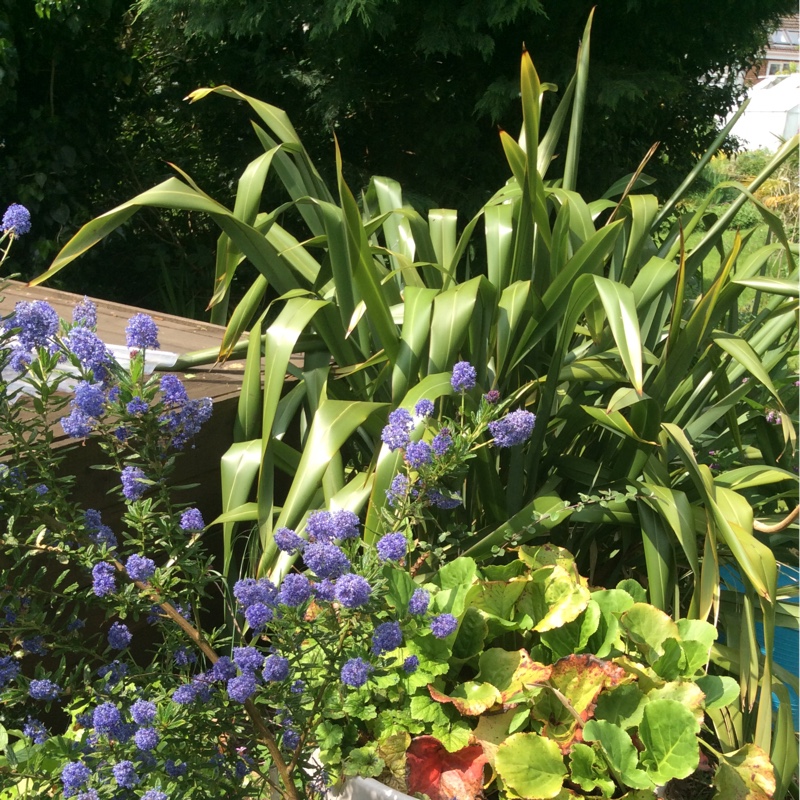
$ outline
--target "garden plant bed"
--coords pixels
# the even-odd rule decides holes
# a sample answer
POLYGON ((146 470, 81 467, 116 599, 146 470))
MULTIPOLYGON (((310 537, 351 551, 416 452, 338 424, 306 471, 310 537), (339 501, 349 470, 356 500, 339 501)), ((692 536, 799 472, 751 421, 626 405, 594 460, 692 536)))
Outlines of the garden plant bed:
MULTIPOLYGON (((148 371, 148 355, 169 343, 153 316, 136 312, 124 326, 124 358, 112 358, 97 331, 104 315, 88 301, 62 314, 41 299, 5 304, 0 327, 0 498, 4 526, 0 624, 0 800, 27 795, 85 800, 249 800, 258 796, 312 800, 354 774, 437 800, 699 797, 782 800, 792 793, 798 759, 788 687, 797 682, 775 659, 775 630, 797 618, 791 587, 778 586, 779 565, 796 560, 797 338, 797 281, 761 275, 763 265, 780 252, 796 275, 796 253, 777 219, 762 212, 775 239, 744 252, 746 234, 724 238, 738 212, 792 155, 800 139, 786 143, 689 250, 704 211, 681 212, 681 195, 702 170, 703 160, 675 195, 659 203, 641 170, 588 201, 576 190, 589 63, 590 15, 571 84, 542 84, 527 52, 519 62, 523 135, 499 134, 510 175, 472 221, 440 208, 423 215, 404 203, 400 185, 382 176, 351 192, 337 151, 334 186, 325 185, 284 112, 224 85, 195 91, 194 102, 216 95, 249 108, 264 152, 244 169, 232 210, 208 196, 183 172, 84 225, 38 281, 51 277, 145 206, 204 213, 220 226, 212 306, 225 317, 232 292, 251 267, 252 283, 232 310, 217 353, 245 352, 241 369, 214 366, 185 375, 148 371), (238 397, 191 392, 226 372, 236 373, 238 397), (226 405, 228 431, 211 430, 218 452, 201 450, 216 407, 226 405), (764 297, 752 319, 739 318, 740 295, 755 288, 764 297), (719 589, 729 568, 742 578, 735 606, 719 589), (286 202, 266 210, 265 187, 278 177, 286 202), (709 252, 725 250, 711 282, 699 279, 709 252), (103 496, 83 494, 82 479, 99 471, 103 496), (214 493, 222 513, 205 519, 200 505, 214 493), (542 104, 554 102, 549 130, 542 130, 542 104), (182 483, 182 462, 197 478, 182 483)), ((31 219, 18 204, 3 216, 4 257, 31 219)))

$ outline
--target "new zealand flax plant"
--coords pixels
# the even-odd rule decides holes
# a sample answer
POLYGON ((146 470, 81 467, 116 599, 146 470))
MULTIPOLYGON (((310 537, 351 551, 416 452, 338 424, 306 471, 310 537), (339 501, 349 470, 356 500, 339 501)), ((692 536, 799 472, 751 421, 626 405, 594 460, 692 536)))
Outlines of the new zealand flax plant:
MULTIPOLYGON (((326 187, 284 112, 226 86, 192 92, 193 103, 214 94, 247 103, 258 121, 252 127, 266 151, 243 170, 233 210, 210 198, 183 172, 84 225, 36 282, 47 280, 144 206, 207 212, 221 227, 210 305, 212 320, 228 323, 221 351, 195 358, 224 358, 246 350, 247 366, 233 443, 222 463, 224 572, 281 578, 293 563, 274 546, 273 531, 285 526, 301 531, 310 511, 333 506, 366 513, 365 539, 385 534, 386 492, 403 456, 382 445, 379 435, 390 409, 450 394, 449 368, 461 358, 476 367, 478 384, 538 416, 528 454, 482 448, 468 464, 454 521, 430 548, 431 560, 467 555, 483 563, 505 563, 511 548, 550 540, 569 548, 591 583, 611 586, 632 575, 646 583, 651 604, 678 617, 719 622, 722 631, 711 660, 740 678, 739 707, 711 712, 719 739, 731 750, 753 741, 772 756, 778 776, 777 798, 784 796, 798 761, 785 685, 798 682, 771 662, 776 619, 797 623, 776 588, 777 563, 796 560, 788 519, 797 498, 795 377, 797 329, 797 244, 789 241, 779 220, 754 194, 798 148, 798 136, 785 143, 714 224, 687 248, 719 186, 690 214, 680 213, 680 202, 735 122, 735 117, 666 203, 647 193, 646 164, 589 201, 576 191, 589 63, 590 19, 579 50, 575 76, 563 90, 541 81, 527 52, 521 58, 522 129, 518 137, 500 132, 511 175, 473 219, 461 224, 454 210, 432 209, 425 216, 404 203, 399 184, 376 176, 357 198, 345 181, 337 146, 337 186, 326 187), (720 593, 720 567, 733 564, 745 583, 733 636, 727 635, 720 593), (737 211, 750 202, 770 231, 769 244, 754 248, 755 228, 726 238, 737 211), (260 200, 269 174, 277 175, 288 196, 277 208, 263 209, 260 200), (230 310, 232 280, 242 268, 256 273, 244 297, 230 310), (720 268, 708 286, 698 279, 707 255, 720 251, 720 268), (748 288, 759 292, 758 313, 745 318, 738 301, 748 288), (763 269, 781 259, 786 279, 764 278, 763 269), (557 102, 548 129, 541 129, 542 105, 557 102), (556 158, 564 166, 562 179, 547 177, 556 158), (756 642, 756 621, 763 622, 765 651, 756 642), (235 547, 239 529, 247 536, 245 549, 235 547), (768 699, 774 692, 781 700, 776 714, 768 699)), ((476 411, 478 398, 466 396, 463 412, 476 411)))

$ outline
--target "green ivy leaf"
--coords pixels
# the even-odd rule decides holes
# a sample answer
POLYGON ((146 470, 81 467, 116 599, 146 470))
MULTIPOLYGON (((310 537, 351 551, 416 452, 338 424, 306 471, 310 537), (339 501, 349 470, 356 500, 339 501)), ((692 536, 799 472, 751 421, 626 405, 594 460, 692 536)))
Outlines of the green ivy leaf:
POLYGON ((387 582, 387 596, 388 604, 392 607, 406 613, 410 598, 414 591, 419 587, 405 570, 396 568, 388 564, 384 567, 383 574, 387 582))
POLYGON ((400 675, 396 672, 390 672, 373 678, 374 685, 381 689, 386 689, 397 685, 401 680, 400 675))
POLYGON ((652 664, 654 670, 658 675, 666 680, 671 681, 675 680, 686 672, 687 659, 682 644, 675 639, 669 638, 662 642, 663 654, 655 660, 652 664))
POLYGON ((649 702, 645 707, 642 721, 639 727, 639 736, 645 747, 642 757, 642 763, 649 775, 656 784, 665 784, 673 778, 685 778, 695 770, 699 762, 699 748, 697 737, 700 727, 693 713, 679 702, 672 700, 664 700, 656 699, 649 702))
POLYGON ((677 623, 681 638, 681 642, 686 660, 682 674, 688 677, 692 676, 700 670, 704 670, 709 659, 711 649, 717 637, 717 631, 714 626, 703 620, 680 619, 677 623))
POLYGON ((589 591, 577 581, 574 576, 558 565, 542 568, 533 573, 518 603, 519 610, 531 617, 534 629, 540 632, 552 630, 574 620, 587 607, 590 596, 589 591))
POLYGON ((468 723, 462 720, 458 720, 445 726, 434 725, 432 731, 432 736, 439 740, 448 752, 455 753, 469 745, 472 733, 472 730, 468 723))
POLYGON ((512 578, 521 576, 529 570, 526 565, 522 560, 518 560, 502 565, 482 565, 480 571, 482 578, 487 582, 498 581, 507 582, 512 578))
POLYGON ((574 653, 580 653, 584 651, 590 638, 598 629, 601 618, 600 606, 591 598, 586 608, 574 621, 541 634, 541 639, 544 643, 553 653, 555 659, 561 658, 574 653))
POLYGON ((377 715, 375 706, 369 702, 370 698, 370 694, 357 691, 348 694, 343 704, 343 710, 348 716, 365 721, 374 719, 377 715))
POLYGON ((536 800, 544 800, 557 797, 561 790, 567 773, 559 747, 556 743, 535 733, 519 733, 511 735, 498 749, 495 760, 495 769, 506 785, 519 796, 536 800))
POLYGON ((702 691, 695 682, 679 680, 666 683, 656 687, 647 692, 648 700, 667 700, 679 703, 683 708, 692 712, 698 723, 702 723, 705 697, 702 691))
POLYGON ((552 666, 534 662, 525 650, 511 651, 500 648, 490 648, 481 654, 479 661, 479 672, 475 679, 489 683, 499 691, 500 702, 508 702, 512 697, 531 685, 547 681, 552 673, 552 666))
POLYGON ((386 771, 396 780, 404 782, 406 770, 406 752, 411 742, 411 738, 408 732, 404 731, 387 736, 382 736, 377 743, 377 753, 384 762, 386 771))
POLYGON ((343 736, 343 731, 342 727, 327 720, 316 726, 315 733, 317 743, 321 750, 331 750, 341 743, 343 736))
POLYGON ((484 647, 484 642, 488 634, 488 626, 480 612, 474 608, 467 608, 460 624, 456 638, 452 646, 453 657, 466 660, 480 653, 484 647))
POLYGON ((360 776, 361 777, 376 777, 380 775, 385 766, 384 760, 377 755, 375 743, 369 745, 351 750, 347 760, 344 765, 343 770, 345 776, 350 777, 360 776))
POLYGON ((647 603, 647 593, 643 586, 637 581, 630 578, 621 580, 617 585, 615 589, 624 591, 632 596, 636 603, 647 603))
POLYGON ((568 571, 573 570, 575 563, 574 556, 564 548, 549 543, 544 545, 536 546, 521 545, 519 552, 519 557, 532 571, 547 566, 553 566, 557 565, 568 571))
POLYGON ((469 716, 477 716, 482 714, 491 707, 500 702, 500 693, 491 683, 481 683, 470 681, 456 686, 449 695, 440 692, 432 686, 428 688, 432 698, 441 703, 451 703, 461 714, 469 716))
POLYGON ((681 637, 678 627, 669 615, 653 606, 643 603, 636 603, 620 617, 620 623, 623 629, 652 665, 663 653, 663 643, 670 638, 677 640, 681 637))
POLYGON ((526 581, 514 581, 509 583, 504 581, 484 581, 472 587, 468 597, 469 605, 479 610, 490 617, 502 623, 505 628, 514 629, 520 626, 516 620, 515 605, 526 585, 526 581))
POLYGON ((424 695, 417 695, 411 698, 410 707, 412 716, 420 721, 430 723, 435 726, 444 727, 449 726, 449 718, 441 704, 424 695))
POLYGON ((714 780, 717 791, 713 800, 768 800, 774 797, 776 786, 774 768, 767 754, 755 745, 749 744, 734 753, 728 754, 722 758, 714 780))
POLYGON ((377 735, 382 738, 404 733, 415 734, 421 733, 425 728, 424 724, 413 715, 408 709, 390 709, 382 711, 378 716, 377 729, 377 735))
POLYGON ((453 589, 471 585, 477 573, 477 569, 476 562, 471 558, 462 556, 448 563, 440 568, 436 576, 435 582, 442 590, 453 589))
POLYGON ((596 591, 592 593, 591 600, 597 604, 601 612, 601 618, 596 632, 592 634, 587 644, 588 652, 594 653, 598 658, 604 658, 608 656, 613 648, 623 647, 619 637, 620 628, 619 623, 619 617, 634 604, 634 599, 628 592, 617 589, 596 591))

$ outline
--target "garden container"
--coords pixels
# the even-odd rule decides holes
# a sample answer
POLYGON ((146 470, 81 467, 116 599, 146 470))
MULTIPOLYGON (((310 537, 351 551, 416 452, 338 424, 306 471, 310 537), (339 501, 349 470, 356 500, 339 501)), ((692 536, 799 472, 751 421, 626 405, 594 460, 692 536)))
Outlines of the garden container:
MULTIPOLYGON (((796 622, 790 627, 777 625, 775 629, 773 657, 775 663, 798 678, 800 662, 800 632, 796 622)), ((794 586, 796 589, 800 580, 800 571, 797 567, 779 563, 778 588, 794 586)), ((720 573, 725 587, 735 593, 743 592, 744 587, 739 574, 735 568, 729 566, 721 568, 720 573)), ((792 687, 787 686, 789 694, 795 731, 800 727, 800 717, 797 694, 792 687)), ((763 653, 764 647, 763 626, 761 622, 756 622, 756 635, 763 653)), ((799 600, 796 596, 791 598, 784 598, 780 602, 796 606, 799 600)), ((777 707, 777 698, 773 694, 773 704, 777 707)))
POLYGON ((391 788, 377 780, 370 778, 355 777, 347 780, 341 787, 336 787, 328 792, 328 796, 337 800, 415 800, 411 796, 391 788))

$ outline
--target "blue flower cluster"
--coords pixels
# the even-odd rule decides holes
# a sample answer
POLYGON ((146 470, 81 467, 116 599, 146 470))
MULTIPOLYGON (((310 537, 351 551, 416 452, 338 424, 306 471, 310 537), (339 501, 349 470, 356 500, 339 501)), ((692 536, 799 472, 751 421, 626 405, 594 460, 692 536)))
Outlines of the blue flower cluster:
POLYGON ((31 215, 27 208, 20 204, 14 203, 7 208, 0 223, 0 231, 8 234, 13 237, 18 237, 26 234, 30 231, 31 225, 31 215))
POLYGON ((75 357, 81 366, 92 371, 96 378, 105 377, 107 368, 112 358, 110 351, 94 331, 82 325, 78 325, 71 330, 65 338, 65 343, 68 349, 75 357))
POLYGON ((453 366, 451 380, 451 386, 455 392, 463 393, 476 387, 477 375, 476 369, 472 365, 465 361, 458 362, 453 366))
POLYGON ((447 613, 434 616, 430 624, 431 631, 436 638, 442 639, 446 638, 455 632, 458 626, 458 619, 454 616, 447 613))
POLYGON ((331 543, 316 542, 306 546, 303 555, 305 563, 319 578, 333 580, 351 571, 351 563, 347 556, 341 548, 331 543))
POLYGON ((379 540, 376 546, 378 556, 381 561, 400 561, 405 557, 407 549, 407 543, 405 535, 400 532, 394 532, 385 535, 379 540))
POLYGON ((91 771, 86 765, 79 761, 67 763, 62 769, 61 776, 64 797, 68 798, 72 796, 88 781, 91 776, 91 771))
POLYGON ((274 653, 266 657, 262 673, 264 680, 270 682, 281 682, 286 680, 289 676, 290 669, 288 659, 276 653, 274 653))
POLYGON ((342 606, 352 609, 365 605, 370 598, 372 589, 368 581, 362 576, 353 573, 349 573, 339 577, 335 584, 334 594, 335 598, 342 606))
POLYGON ((140 499, 150 486, 146 474, 140 467, 130 465, 123 468, 121 475, 122 492, 125 499, 131 502, 140 499))
POLYGON ((184 386, 180 379, 176 375, 167 374, 162 377, 160 381, 160 387, 165 405, 172 406, 177 405, 179 406, 184 404, 189 400, 188 395, 184 386))
POLYGON ((233 592, 238 604, 242 610, 249 625, 255 632, 261 632, 274 616, 273 608, 277 601, 277 588, 267 579, 256 580, 251 578, 246 578, 235 583, 233 592))
POLYGON ((342 667, 340 673, 341 682, 347 685, 356 688, 363 686, 366 682, 372 669, 371 665, 360 657, 356 657, 348 660, 342 667))
POLYGON ((130 578, 135 581, 147 582, 152 578, 155 573, 155 564, 153 560, 136 554, 129 556, 125 564, 126 571, 130 578))
POLYGON ((488 426, 495 445, 502 448, 508 448, 524 443, 531 435, 535 425, 536 418, 534 414, 523 409, 519 409, 508 414, 502 419, 490 422, 488 426))
POLYGON ((405 459, 409 466, 414 469, 418 469, 427 464, 431 464, 433 453, 430 445, 426 441, 409 442, 405 449, 405 459))
POLYGON ((306 531, 310 541, 328 543, 334 541, 342 541, 359 537, 360 531, 360 523, 357 515, 347 510, 338 510, 333 512, 325 511, 318 511, 311 514, 306 522, 306 531))
POLYGON ((23 728, 23 734, 32 740, 34 744, 42 744, 50 737, 47 728, 38 720, 28 716, 25 726, 23 728))
POLYGON ((61 419, 61 425, 67 435, 73 438, 86 438, 96 426, 98 421, 106 413, 106 393, 101 385, 82 380, 76 386, 71 404, 71 411, 69 415, 61 419))
POLYGON ((402 644, 403 638, 401 629, 399 623, 395 621, 380 623, 374 630, 372 638, 372 646, 371 650, 374 656, 378 656, 382 654, 396 649, 402 644))
POLYGON ((282 551, 290 555, 293 555, 304 550, 306 542, 303 538, 290 529, 281 526, 274 534, 274 541, 276 546, 282 551))
POLYGON ((135 315, 130 319, 126 328, 126 345, 131 349, 136 350, 159 347, 158 334, 158 330, 153 318, 146 314, 140 313, 135 315))
POLYGON ((160 421, 170 439, 170 445, 177 450, 183 450, 195 437, 199 432, 204 424, 211 418, 213 411, 213 406, 211 398, 205 397, 186 401, 182 404, 170 408, 161 416, 160 421))
POLYGON ((391 452, 392 451, 403 448, 410 442, 410 433, 414 425, 412 416, 406 409, 398 408, 390 413, 388 419, 388 424, 382 429, 381 438, 391 452))
POLYGON ((101 597, 114 592, 116 588, 116 584, 115 580, 116 570, 113 565, 105 562, 99 562, 92 568, 93 586, 93 591, 96 596, 101 597))
POLYGON ((84 523, 89 535, 90 540, 99 546, 105 546, 112 551, 117 547, 117 542, 116 537, 110 527, 102 523, 100 512, 94 509, 87 509, 84 513, 84 523))
POLYGON ((285 576, 282 582, 277 598, 278 603, 291 607, 298 607, 310 599, 312 591, 311 584, 307 577, 301 574, 293 573, 285 576))
POLYGON ((111 648, 115 650, 123 650, 129 645, 132 640, 132 635, 126 624, 119 622, 114 622, 108 634, 108 642, 111 648))
POLYGON ((205 525, 201 512, 196 508, 187 508, 182 514, 180 520, 180 528, 185 531, 199 531, 204 529, 205 525))
POLYGON ((422 588, 418 588, 414 592, 409 600, 408 609, 409 614, 417 616, 422 616, 427 612, 430 600, 430 596, 428 592, 422 588))
POLYGON ((130 708, 131 717, 137 725, 146 726, 153 722, 157 713, 157 708, 155 703, 140 698, 133 703, 130 708))
POLYGON ((15 304, 14 313, 6 319, 3 326, 6 331, 16 331, 20 347, 27 351, 50 344, 59 327, 59 318, 57 312, 49 303, 39 300, 34 301, 21 301, 15 304))
POLYGON ((78 302, 73 310, 72 318, 74 326, 90 329, 94 329, 97 324, 97 308, 96 304, 84 295, 84 299, 78 302))
POLYGON ((47 679, 32 679, 29 685, 29 693, 30 697, 36 700, 49 701, 57 699, 62 689, 54 682, 47 679))

